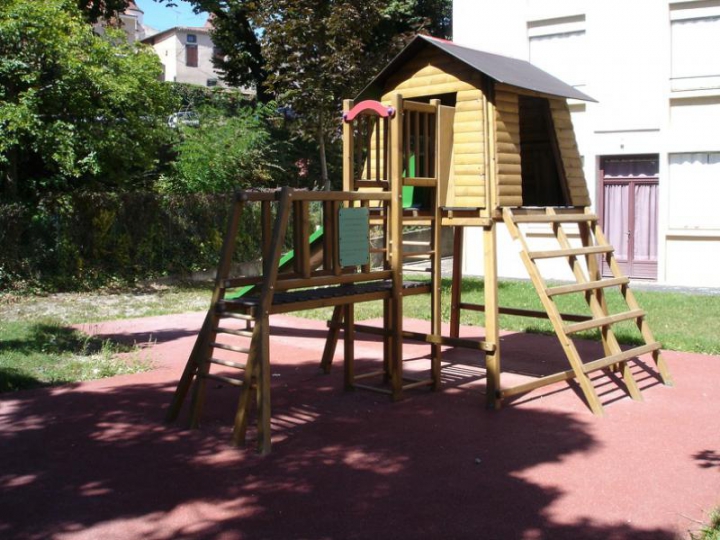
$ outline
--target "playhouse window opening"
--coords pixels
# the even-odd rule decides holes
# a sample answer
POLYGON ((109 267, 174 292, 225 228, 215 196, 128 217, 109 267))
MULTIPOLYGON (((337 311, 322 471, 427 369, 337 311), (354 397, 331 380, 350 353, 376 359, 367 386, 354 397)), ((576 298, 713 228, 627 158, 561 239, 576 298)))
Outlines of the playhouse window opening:
POLYGON ((565 179, 548 100, 542 97, 519 96, 519 111, 522 189, 522 206, 564 206, 568 204, 567 188, 565 179))

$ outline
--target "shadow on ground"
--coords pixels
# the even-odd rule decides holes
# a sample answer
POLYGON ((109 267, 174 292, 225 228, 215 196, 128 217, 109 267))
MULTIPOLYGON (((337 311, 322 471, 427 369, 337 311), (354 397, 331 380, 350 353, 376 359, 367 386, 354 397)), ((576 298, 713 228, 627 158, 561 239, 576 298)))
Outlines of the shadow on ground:
MULTIPOLYGON (((273 453, 266 458, 228 447, 229 427, 237 400, 236 389, 215 385, 209 387, 203 429, 189 432, 160 423, 175 385, 174 372, 167 375, 167 381, 135 383, 144 377, 134 377, 117 386, 18 392, 0 401, 0 536, 7 538, 57 538, 70 536, 163 539, 185 538, 304 539, 463 538, 512 539, 676 539, 673 531, 638 529, 627 523, 600 523, 589 516, 571 523, 561 522, 552 513, 553 504, 566 495, 559 486, 538 485, 524 478, 523 472, 542 465, 557 463, 572 455, 591 453, 599 447, 584 420, 569 414, 512 406, 499 415, 481 410, 477 393, 459 385, 440 394, 417 394, 395 405, 374 394, 341 392, 341 368, 326 376, 319 374, 314 360, 273 366, 273 453)), ((697 457, 713 463, 715 455, 697 457)))

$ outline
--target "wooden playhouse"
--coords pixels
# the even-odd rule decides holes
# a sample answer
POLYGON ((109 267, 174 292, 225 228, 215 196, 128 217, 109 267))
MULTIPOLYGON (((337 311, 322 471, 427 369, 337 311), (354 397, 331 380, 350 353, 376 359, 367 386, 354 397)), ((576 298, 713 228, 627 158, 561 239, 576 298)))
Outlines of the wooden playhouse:
POLYGON ((208 379, 240 387, 240 400, 234 423, 233 442, 244 443, 253 397, 257 404, 258 446, 262 452, 270 451, 270 315, 304 309, 333 307, 321 368, 329 372, 338 340, 342 332, 345 387, 381 391, 398 400, 406 390, 424 386, 439 389, 443 367, 442 346, 471 348, 486 358, 486 406, 497 409, 505 398, 563 380, 576 379, 592 412, 600 415, 603 409, 589 374, 607 368, 620 372, 629 396, 642 399, 628 361, 650 353, 663 382, 670 385, 670 377, 657 344, 638 305, 589 206, 590 201, 566 99, 592 100, 588 96, 524 61, 482 52, 419 35, 353 100, 344 101, 343 128, 344 153, 343 191, 309 192, 285 188, 273 193, 240 192, 236 195, 209 311, 167 414, 173 421, 192 387, 191 425, 198 426, 208 379), (502 387, 498 318, 501 313, 550 319, 567 359, 569 368, 513 387, 502 387), (543 311, 501 307, 498 303, 496 228, 501 221, 507 226, 542 303, 543 311), (463 227, 482 227, 485 280, 483 305, 463 302, 460 294, 463 227), (246 208, 260 205, 262 266, 261 276, 232 276, 232 254, 246 208), (455 228, 450 335, 441 335, 441 227, 455 228), (364 373, 355 373, 353 340, 358 332, 380 335, 384 342, 378 369, 364 373), (424 334, 403 329, 403 297, 424 294, 429 296, 430 330, 424 334), (403 372, 403 341, 418 340, 431 345, 427 373, 411 375, 403 372), (599 329, 604 352, 602 358, 582 359, 571 337, 577 332, 599 329), (459 336, 459 314, 462 309, 485 311, 485 338, 469 339, 459 336), (548 286, 541 274, 542 260, 566 259, 575 283, 548 286), (374 327, 354 322, 354 305, 371 300, 382 301, 384 325, 374 327), (613 324, 633 320, 642 335, 643 344, 623 351, 613 331, 613 324), (585 314, 561 314, 554 299, 567 294, 582 295, 588 308, 585 314), (430 281, 407 281, 403 275, 403 264, 420 259, 428 260, 430 281), (545 227, 558 244, 552 249, 535 249, 527 228, 545 227), (431 240, 422 246, 402 240, 406 228, 427 225, 431 240), (603 292, 606 288, 619 288, 627 308, 610 312, 603 292), (321 216, 322 234, 311 231, 311 207, 321 216), (381 234, 383 245, 373 248, 368 239, 373 230, 381 234), (602 257, 614 275, 604 278, 599 268, 602 257), (380 261, 370 264, 373 253, 380 261))

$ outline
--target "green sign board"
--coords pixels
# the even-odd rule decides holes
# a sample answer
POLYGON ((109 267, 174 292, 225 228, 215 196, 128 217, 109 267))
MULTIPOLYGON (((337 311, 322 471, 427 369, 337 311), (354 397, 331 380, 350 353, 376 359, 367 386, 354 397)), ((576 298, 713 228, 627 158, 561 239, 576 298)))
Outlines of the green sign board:
POLYGON ((339 257, 340 265, 344 267, 369 264, 370 260, 369 225, 369 208, 341 208, 339 211, 339 257))

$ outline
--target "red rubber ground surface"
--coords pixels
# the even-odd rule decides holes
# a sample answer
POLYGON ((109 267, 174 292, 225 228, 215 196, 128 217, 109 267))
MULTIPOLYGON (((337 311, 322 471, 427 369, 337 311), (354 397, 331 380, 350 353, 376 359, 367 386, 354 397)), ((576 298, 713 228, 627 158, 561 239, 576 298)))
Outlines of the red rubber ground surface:
MULTIPOLYGON (((720 503, 720 358, 695 354, 665 353, 675 380, 674 388, 664 387, 642 362, 634 367, 643 388, 644 403, 632 402, 613 378, 601 374, 594 378, 607 414, 599 419, 590 413, 573 385, 562 383, 528 394, 495 413, 484 410, 484 383, 481 359, 467 351, 446 352, 445 359, 455 363, 443 371, 443 392, 413 391, 397 404, 375 393, 342 391, 341 345, 332 375, 324 375, 316 368, 324 345, 325 323, 286 317, 273 317, 273 453, 266 458, 228 446, 238 389, 210 384, 202 429, 190 432, 161 421, 204 314, 194 314, 98 324, 85 330, 144 343, 151 334, 155 344, 144 349, 157 367, 151 372, 50 389, 20 392, 0 397, 0 538, 115 539, 366 539, 674 539, 697 526, 705 511, 720 503)), ((566 366, 555 337, 507 333, 503 339, 503 367, 514 372, 548 373, 566 366)), ((406 344, 407 370, 427 368, 428 346, 406 344)), ((380 355, 379 341, 357 343, 358 371, 380 355)), ((464 327, 463 336, 481 336, 482 328, 464 327)), ((509 386, 522 376, 508 372, 502 381, 509 386)), ((407 321, 408 328, 422 328, 426 323, 407 321)), ((591 342, 583 347, 593 351, 600 346, 591 342)))

